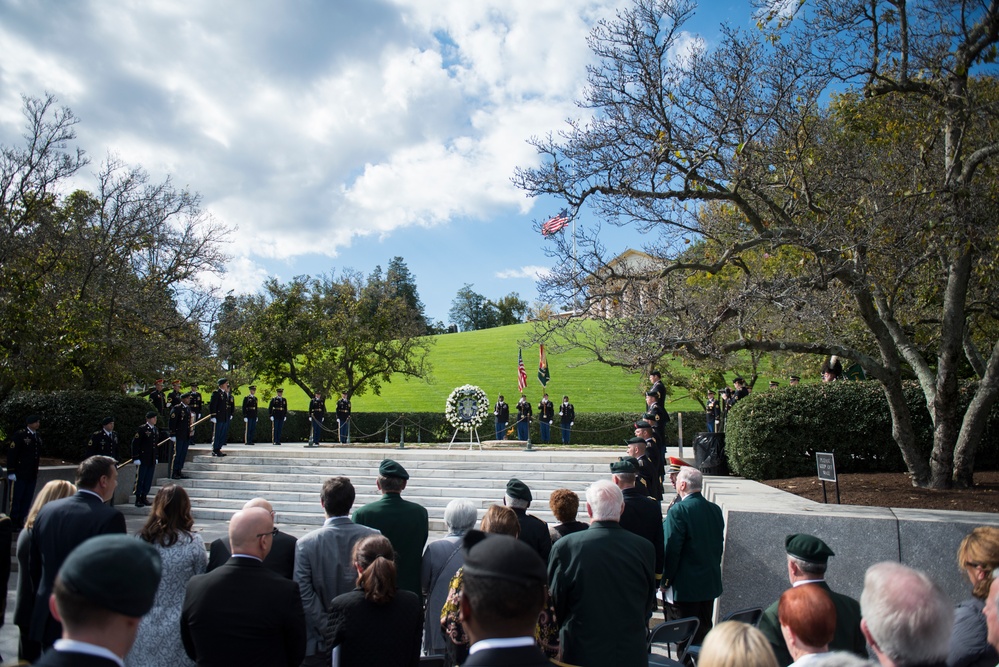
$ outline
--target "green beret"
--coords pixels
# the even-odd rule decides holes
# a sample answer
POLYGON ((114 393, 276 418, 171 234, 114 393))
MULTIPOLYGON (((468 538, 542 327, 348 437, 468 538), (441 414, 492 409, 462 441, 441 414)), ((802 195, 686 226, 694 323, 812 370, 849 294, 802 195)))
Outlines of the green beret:
POLYGON ((40 421, 40 416, 32 414, 25 417, 25 425, 29 425, 40 421))
POLYGON ((403 466, 391 459, 383 459, 378 468, 379 475, 386 477, 393 477, 405 480, 409 480, 409 475, 403 466))
POLYGON ((528 486, 518 479, 514 478, 509 480, 506 486, 506 495, 512 498, 531 502, 533 499, 532 494, 528 486))
POLYGON ((610 464, 610 472, 616 474, 637 474, 639 469, 638 461, 633 457, 620 457, 619 460, 610 464))
POLYGON ((463 537, 464 563, 464 577, 484 577, 542 587, 547 584, 547 567, 535 550, 523 542, 511 536, 498 534, 487 534, 477 530, 471 530, 463 537))
POLYGON ((643 420, 644 421, 639 421, 634 424, 634 429, 651 429, 654 427, 647 422, 643 420))
POLYGON ((647 445, 647 441, 643 438, 636 436, 626 439, 626 444, 640 444, 647 445))
POLYGON ((827 563, 828 558, 835 555, 833 551, 819 538, 805 534, 792 534, 786 536, 785 543, 785 549, 788 554, 802 560, 813 563, 823 564, 827 563))
POLYGON ((69 591, 98 606, 123 615, 137 618, 146 614, 152 607, 161 576, 161 559, 155 548, 148 543, 135 537, 122 534, 96 536, 84 541, 71 552, 59 570, 57 577, 69 591))
POLYGON ((103 419, 101 423, 102 426, 105 426, 109 424, 114 422, 115 420, 113 416, 108 416, 103 419))
POLYGON ((154 410, 151 410, 146 412, 145 418, 148 419, 158 416, 158 412, 154 410))

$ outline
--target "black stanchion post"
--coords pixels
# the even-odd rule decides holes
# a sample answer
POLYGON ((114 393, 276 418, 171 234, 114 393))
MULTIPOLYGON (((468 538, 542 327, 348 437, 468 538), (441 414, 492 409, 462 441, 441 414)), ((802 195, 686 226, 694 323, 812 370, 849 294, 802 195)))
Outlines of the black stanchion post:
POLYGON ((399 449, 405 449, 405 424, 404 415, 400 417, 400 438, 399 449))
POLYGON ((388 444, 389 440, 389 421, 387 417, 385 420, 385 424, 384 428, 385 434, 384 444, 388 444))

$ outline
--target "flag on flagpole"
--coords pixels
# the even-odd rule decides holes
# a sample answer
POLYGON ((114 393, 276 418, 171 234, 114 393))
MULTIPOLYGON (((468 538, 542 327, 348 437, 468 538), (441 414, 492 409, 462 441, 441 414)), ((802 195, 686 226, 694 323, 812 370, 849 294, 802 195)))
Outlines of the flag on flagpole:
POLYGON ((527 376, 522 356, 522 350, 518 349, 518 387, 520 392, 524 391, 527 384, 527 376))
POLYGON ((567 226, 569 222, 569 218, 567 209, 563 209, 556 215, 542 224, 541 231, 544 237, 555 233, 567 226))
POLYGON ((540 347, 540 358, 539 363, 538 378, 543 387, 545 387, 550 379, 548 364, 544 346, 543 343, 540 347))

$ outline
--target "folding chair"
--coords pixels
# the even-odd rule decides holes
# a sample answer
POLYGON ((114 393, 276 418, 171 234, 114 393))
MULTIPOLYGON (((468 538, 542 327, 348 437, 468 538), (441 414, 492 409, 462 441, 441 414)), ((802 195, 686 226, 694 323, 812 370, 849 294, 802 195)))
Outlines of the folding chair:
POLYGON ((662 623, 651 630, 647 642, 649 654, 649 665, 657 667, 676 667, 681 664, 687 652, 688 647, 696 632, 699 622, 695 616, 662 623), (655 644, 666 648, 668 658, 650 653, 655 644), (676 647, 677 658, 673 660, 671 645, 676 647))
MULTIPOLYGON (((726 615, 719 622, 730 621, 736 621, 746 623, 755 627, 757 626, 762 616, 763 612, 762 608, 757 607, 734 611, 726 615)), ((700 645, 688 646, 688 654, 695 662, 699 657, 700 645)))

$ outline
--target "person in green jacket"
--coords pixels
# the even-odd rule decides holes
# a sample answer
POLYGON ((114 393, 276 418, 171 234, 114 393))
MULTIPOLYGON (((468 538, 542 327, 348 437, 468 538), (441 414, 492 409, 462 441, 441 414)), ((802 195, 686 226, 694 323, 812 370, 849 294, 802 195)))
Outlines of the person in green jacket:
POLYGON ((398 587, 422 596, 420 576, 423 550, 428 538, 428 511, 421 505, 402 499, 401 494, 406 487, 409 475, 403 466, 390 459, 385 459, 380 463, 377 487, 383 494, 381 499, 367 504, 354 511, 352 518, 354 523, 377 529, 388 538, 397 554, 396 565, 398 573, 398 587))
MULTIPOLYGON (((823 588, 832 599, 836 612, 836 625, 834 634, 829 646, 829 651, 847 651, 867 659, 867 644, 860 627, 861 611, 859 602, 843 594, 832 591, 824 579, 829 557, 834 556, 834 552, 818 537, 805 534, 786 535, 785 545, 789 581, 793 587, 814 583, 823 588)), ((779 666, 786 667, 794 661, 781 631, 778 615, 778 601, 765 610, 758 627, 772 644, 779 666)))
POLYGON ((703 482, 702 472, 692 467, 683 467, 677 475, 676 488, 681 499, 669 509, 664 524, 665 554, 662 581, 663 589, 672 589, 672 613, 679 614, 676 618, 696 617, 700 622, 692 643, 700 645, 712 625, 714 600, 722 594, 721 562, 724 540, 724 520, 720 507, 704 498, 701 493, 703 482))

